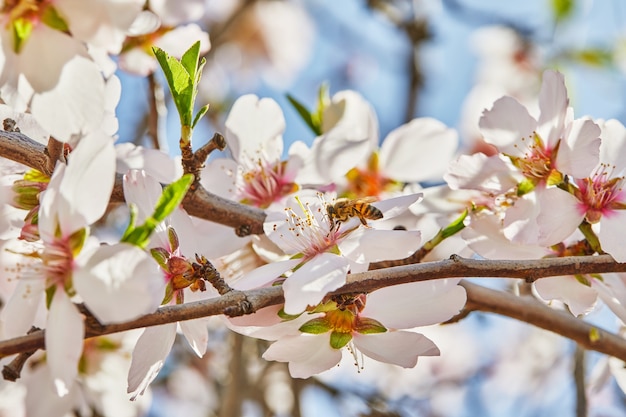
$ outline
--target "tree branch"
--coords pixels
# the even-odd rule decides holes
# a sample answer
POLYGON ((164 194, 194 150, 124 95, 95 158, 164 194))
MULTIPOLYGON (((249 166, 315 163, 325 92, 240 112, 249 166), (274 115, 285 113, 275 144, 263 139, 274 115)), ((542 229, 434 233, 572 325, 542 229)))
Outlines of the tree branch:
MULTIPOLYGON (((449 260, 397 267, 348 275, 347 284, 333 293, 369 292, 383 287, 405 283, 464 276, 492 278, 499 277, 522 278, 533 281, 544 277, 587 273, 626 272, 626 263, 617 263, 608 255, 598 256, 572 257, 522 261, 484 261, 465 259, 455 256, 449 260)), ((467 309, 495 313, 518 319, 572 339, 585 348, 614 356, 626 361, 626 341, 620 337, 590 325, 566 313, 554 310, 529 297, 519 297, 499 291, 491 290, 466 282, 462 282, 468 293, 467 309), (591 338, 592 333, 600 337, 591 338)), ((86 338, 139 328, 221 314, 247 301, 253 312, 265 307, 282 303, 284 299, 281 287, 270 287, 248 291, 232 291, 221 297, 179 305, 162 307, 154 313, 123 323, 102 325, 87 323, 86 338)), ((0 342, 0 358, 18 353, 44 348, 44 330, 28 335, 0 342)))

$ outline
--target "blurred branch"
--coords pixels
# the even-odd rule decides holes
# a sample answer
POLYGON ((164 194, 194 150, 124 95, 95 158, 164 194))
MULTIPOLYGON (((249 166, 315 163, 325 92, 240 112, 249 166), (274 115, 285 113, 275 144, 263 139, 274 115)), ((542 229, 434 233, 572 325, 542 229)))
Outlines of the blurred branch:
POLYGON ((585 351, 578 343, 575 349, 573 362, 574 362, 573 376, 576 389, 576 417, 587 417, 587 403, 585 377, 585 351))
POLYGON ((154 73, 151 73, 147 76, 149 84, 149 94, 148 98, 149 110, 147 117, 147 133, 151 140, 153 148, 158 149, 163 149, 162 140, 159 135, 159 124, 161 119, 166 116, 166 108, 163 89, 159 82, 156 79, 154 73))
MULTIPOLYGON (((333 293, 370 292, 383 287, 405 283, 464 276, 492 278, 500 277, 523 278, 532 281, 545 277, 561 275, 626 271, 626 263, 617 263, 608 256, 573 257, 522 261, 482 261, 465 259, 455 256, 449 260, 398 267, 347 275, 347 284, 333 293)), ((564 312, 554 310, 530 297, 520 297, 500 291, 491 290, 462 280, 468 295, 466 309, 490 312, 518 319, 572 339, 585 348, 607 354, 626 361, 626 340, 618 336, 592 326, 564 312)), ((280 304, 284 301, 282 289, 278 286, 247 291, 232 291, 220 297, 179 305, 162 307, 155 312, 124 323, 101 325, 87 320, 86 338, 145 327, 221 314, 225 311, 244 302, 248 302, 252 313, 270 305, 280 304)), ((0 342, 0 358, 18 353, 44 348, 44 330, 28 335, 0 342)))

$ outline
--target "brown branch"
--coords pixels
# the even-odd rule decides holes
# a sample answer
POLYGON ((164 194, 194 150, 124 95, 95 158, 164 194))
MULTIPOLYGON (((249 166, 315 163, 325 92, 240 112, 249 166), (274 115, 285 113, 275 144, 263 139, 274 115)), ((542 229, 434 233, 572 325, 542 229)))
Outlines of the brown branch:
POLYGON ((622 359, 626 359, 626 340, 622 338, 576 318, 563 311, 554 310, 533 298, 528 296, 519 297, 506 293, 482 287, 462 280, 461 285, 467 290, 467 308, 480 311, 494 313, 513 318, 566 337, 576 342, 582 347, 622 359))
MULTIPOLYGON (((521 278, 534 280, 545 277, 572 274, 615 272, 626 272, 626 263, 616 263, 608 255, 598 256, 572 257, 522 261, 478 261, 455 257, 451 260, 412 265, 348 275, 347 284, 334 293, 370 292, 383 287, 405 283, 464 276, 521 278)), ((586 348, 626 360, 626 340, 598 329, 600 337, 593 342, 590 338, 593 327, 568 314, 549 308, 529 297, 519 297, 464 282, 468 295, 467 309, 492 312, 519 319, 570 338, 586 348)), ((221 314, 244 303, 251 313, 261 308, 282 303, 284 300, 280 286, 242 292, 234 290, 221 297, 179 305, 162 307, 158 311, 128 322, 104 325, 90 324, 86 331, 86 338, 139 328, 221 314)), ((0 342, 0 358, 18 353, 44 348, 44 330, 28 335, 0 342)))
POLYGON ((161 149, 161 139, 159 136, 159 126, 160 118, 165 115, 166 111, 163 88, 156 79, 154 73, 151 73, 147 76, 149 85, 149 92, 148 97, 149 111, 147 117, 147 133, 151 140, 152 146, 156 149, 161 149))
MULTIPOLYGON (((190 215, 222 224, 234 228, 238 236, 263 233, 263 222, 265 218, 265 212, 259 209, 222 198, 207 191, 198 184, 195 190, 189 192, 183 202, 183 206, 190 215)), ((48 161, 45 151, 46 147, 42 144, 31 139, 21 133, 0 131, 0 156, 20 163, 45 173, 48 161)), ((124 202, 122 174, 116 174, 114 187, 110 202, 124 202)), ((212 145, 206 144, 202 149, 201 155, 206 153, 209 148, 217 149, 220 143, 220 137, 214 137, 212 145)))

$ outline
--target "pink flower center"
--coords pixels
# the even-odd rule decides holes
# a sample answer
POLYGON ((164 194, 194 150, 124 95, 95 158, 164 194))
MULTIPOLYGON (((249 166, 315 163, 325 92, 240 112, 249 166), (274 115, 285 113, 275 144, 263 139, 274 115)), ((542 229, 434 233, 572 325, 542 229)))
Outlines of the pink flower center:
POLYGON ((587 221, 593 224, 598 222, 603 215, 610 215, 615 209, 624 209, 624 197, 622 185, 624 180, 624 176, 618 177, 612 177, 612 172, 613 168, 605 164, 601 164, 592 177, 579 180, 575 180, 581 192, 577 196, 580 201, 580 208, 586 215, 587 221))
POLYGON ((272 203, 297 190, 297 185, 293 183, 286 173, 286 162, 268 163, 258 158, 255 168, 242 174, 243 182, 243 186, 240 191, 243 203, 250 204, 262 208, 266 208, 272 203))
POLYGON ((50 243, 46 243, 45 247, 41 256, 43 263, 47 280, 47 286, 55 285, 64 286, 69 282, 73 269, 73 254, 70 245, 70 238, 56 238, 50 243))

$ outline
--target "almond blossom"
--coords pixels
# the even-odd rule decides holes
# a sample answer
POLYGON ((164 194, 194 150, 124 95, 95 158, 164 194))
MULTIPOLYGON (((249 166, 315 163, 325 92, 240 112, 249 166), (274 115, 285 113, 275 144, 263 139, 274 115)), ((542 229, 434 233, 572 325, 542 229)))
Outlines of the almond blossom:
MULTIPOLYGON (((353 218, 337 227, 327 214, 327 204, 320 195, 303 194, 288 200, 289 205, 281 212, 269 212, 264 223, 264 231, 271 241, 292 258, 272 263, 256 269, 233 284, 236 289, 250 289, 265 285, 291 270, 283 285, 286 300, 284 309, 289 314, 301 313, 309 305, 317 305, 327 293, 336 289, 345 284, 347 271, 356 272, 365 271, 371 262, 407 257, 418 249, 420 242, 420 231, 380 230, 367 227, 359 227, 359 220, 353 218)), ((387 217, 393 217, 404 211, 421 197, 420 193, 382 201, 373 204, 387 217)))
MULTIPOLYGON (((290 374, 297 378, 306 378, 327 370, 338 364, 342 356, 343 348, 347 348, 360 368, 364 365, 359 353, 381 362, 385 362, 408 368, 415 366, 419 356, 439 356, 439 349, 431 340, 419 333, 401 330, 430 325, 447 320, 459 312, 466 302, 466 291, 458 285, 459 279, 448 279, 436 281, 405 284, 376 290, 370 294, 347 294, 328 297, 320 306, 313 308, 293 320, 285 321, 272 326, 243 329, 234 327, 253 337, 275 341, 263 355, 264 359, 289 363, 290 374)), ((254 324, 265 320, 259 320, 254 316, 232 320, 236 324, 254 324)), ((260 317, 265 313, 259 312, 260 317)))
MULTIPOLYGON (((172 303, 182 304, 186 298, 185 289, 192 289, 191 294, 204 294, 201 299, 218 295, 214 290, 206 288, 203 280, 195 274, 198 265, 187 259, 190 254, 200 252, 195 239, 195 229, 188 215, 180 209, 175 209, 173 213, 163 222, 157 226, 150 243, 151 252, 161 267, 160 276, 156 279, 162 281, 164 285, 160 286, 163 305, 172 303)), ((192 320, 146 328, 140 337, 133 351, 132 360, 128 376, 128 392, 133 400, 143 393, 158 374, 173 345, 178 326, 194 351, 199 357, 203 356, 207 347, 208 337, 207 318, 192 320)), ((127 202, 136 206, 138 210, 138 221, 141 222, 151 214, 162 192, 161 185, 144 171, 131 170, 124 177, 124 190, 127 202)))
POLYGON ((130 245, 99 246, 95 240, 88 238, 88 227, 104 214, 114 182, 114 152, 111 137, 94 134, 79 144, 68 157, 68 164, 58 164, 46 190, 42 195, 38 218, 38 227, 42 242, 33 242, 29 257, 36 256, 36 261, 23 271, 14 294, 0 314, 1 327, 6 338, 24 334, 29 328, 46 293, 48 308, 45 341, 50 372, 58 396, 67 395, 76 378, 78 361, 82 353, 84 333, 83 317, 71 300, 79 298, 101 323, 107 323, 128 320, 152 311, 156 306, 151 296, 155 265, 140 249, 130 245), (120 299, 124 299, 124 304, 118 304, 120 299))

